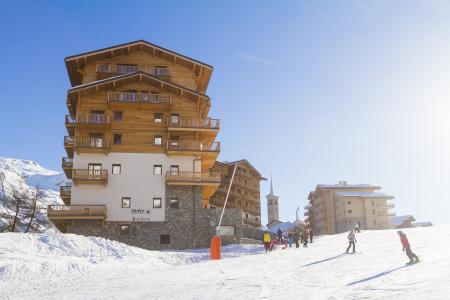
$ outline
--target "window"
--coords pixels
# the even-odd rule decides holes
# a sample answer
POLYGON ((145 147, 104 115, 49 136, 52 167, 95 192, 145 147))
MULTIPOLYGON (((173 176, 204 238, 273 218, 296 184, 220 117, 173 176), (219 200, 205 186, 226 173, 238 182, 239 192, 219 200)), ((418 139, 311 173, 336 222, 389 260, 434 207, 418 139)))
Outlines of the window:
POLYGON ((347 201, 347 204, 350 205, 351 205, 351 201, 347 201))
POLYGON ((112 167, 112 174, 115 175, 120 175, 121 173, 121 165, 119 164, 113 164, 112 167))
POLYGON ((155 113, 154 116, 154 122, 157 123, 161 123, 162 121, 163 114, 161 113, 155 113))
POLYGON ((170 168, 170 174, 173 175, 179 175, 179 166, 177 165, 171 165, 170 168))
POLYGON ((137 65, 125 64, 117 64, 117 73, 119 74, 123 74, 132 73, 137 71, 137 65))
POLYGON ((347 213, 352 213, 352 210, 347 210, 347 213))
POLYGON ((371 200, 371 203, 373 207, 375 205, 373 200, 371 200))
POLYGON ((100 175, 101 173, 102 168, 102 164, 94 163, 89 163, 88 166, 88 174, 91 175, 100 175))
POLYGON ((117 121, 122 121, 123 117, 123 113, 120 111, 115 111, 114 114, 114 120, 117 121))
POLYGON ((162 202, 161 198, 153 198, 153 208, 161 208, 162 206, 162 202))
POLYGON ((155 75, 158 76, 169 76, 169 68, 166 66, 155 66, 155 75))
POLYGON ((375 214, 375 210, 373 208, 372 213, 374 216, 375 214))
POLYGON ((179 136, 171 136, 170 141, 170 146, 178 147, 179 145, 179 136))
POLYGON ((122 224, 120 227, 121 231, 128 231, 129 229, 129 224, 122 224))
POLYGON ((154 165, 154 172, 153 170, 154 175, 162 175, 162 165, 154 165))
POLYGON ((246 214, 246 219, 248 219, 248 214, 246 214))
POLYGON ((124 208, 130 208, 131 206, 131 198, 129 197, 122 197, 122 203, 121 207, 124 208))
POLYGON ((178 202, 178 198, 170 198, 170 208, 178 208, 179 206, 178 202))
POLYGON ((122 144, 122 135, 120 134, 114 134, 114 144, 122 144))
POLYGON ((171 121, 169 121, 173 124, 179 124, 179 115, 177 114, 171 114, 171 121))
POLYGON ((162 244, 166 245, 170 244, 170 235, 166 234, 162 234, 161 236, 160 234, 160 244, 164 245, 162 244))
POLYGON ((374 225, 377 225, 377 223, 375 219, 374 221, 374 225))
POLYGON ((158 136, 154 136, 154 145, 161 146, 162 144, 162 136, 156 135, 158 136))
POLYGON ((96 148, 102 148, 103 146, 103 135, 100 133, 91 133, 90 136, 90 146, 96 148))

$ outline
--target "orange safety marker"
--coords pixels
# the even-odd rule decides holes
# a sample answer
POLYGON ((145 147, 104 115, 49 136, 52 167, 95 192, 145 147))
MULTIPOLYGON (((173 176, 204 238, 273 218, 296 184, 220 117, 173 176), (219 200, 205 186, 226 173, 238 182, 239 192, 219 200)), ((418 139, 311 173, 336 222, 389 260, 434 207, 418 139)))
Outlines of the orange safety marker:
POLYGON ((210 256, 212 260, 220 260, 221 258, 221 237, 219 236, 215 236, 213 237, 212 237, 210 245, 210 256))

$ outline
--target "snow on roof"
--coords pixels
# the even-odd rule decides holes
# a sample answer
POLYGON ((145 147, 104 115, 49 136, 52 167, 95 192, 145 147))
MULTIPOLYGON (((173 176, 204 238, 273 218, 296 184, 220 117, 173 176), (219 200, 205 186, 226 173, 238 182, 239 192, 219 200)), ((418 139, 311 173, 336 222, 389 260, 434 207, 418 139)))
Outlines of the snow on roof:
POLYGON ((383 193, 373 192, 336 192, 337 195, 345 197, 355 197, 374 198, 394 198, 394 196, 383 193))
POLYGON ((414 227, 420 227, 433 226, 432 222, 426 221, 422 222, 413 222, 411 225, 414 227))
POLYGON ((400 225, 406 221, 415 221, 415 218, 411 215, 404 215, 402 216, 398 216, 390 218, 390 224, 398 226, 399 225, 400 225))
POLYGON ((379 186, 374 185, 370 184, 331 184, 333 185, 327 184, 319 184, 318 183, 317 188, 321 188, 325 189, 330 188, 342 188, 340 187, 349 188, 370 188, 381 189, 381 187, 379 186))

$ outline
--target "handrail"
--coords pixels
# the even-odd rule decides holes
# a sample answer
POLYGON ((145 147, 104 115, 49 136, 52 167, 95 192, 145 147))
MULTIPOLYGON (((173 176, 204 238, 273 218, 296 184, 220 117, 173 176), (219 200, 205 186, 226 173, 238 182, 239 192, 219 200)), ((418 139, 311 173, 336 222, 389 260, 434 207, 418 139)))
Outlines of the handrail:
POLYGON ((74 144, 74 138, 70 136, 65 136, 64 139, 64 145, 69 146, 73 146, 74 144))
POLYGON ((69 168, 73 166, 73 159, 67 157, 63 157, 62 160, 62 164, 63 168, 65 167, 69 167, 69 168))
POLYGON ((49 217, 56 216, 106 216, 106 205, 48 205, 47 210, 47 214, 49 217))
POLYGON ((72 178, 75 179, 83 179, 102 180, 106 180, 108 177, 108 170, 99 170, 79 169, 73 169, 72 172, 72 178))
POLYGON ((220 150, 220 142, 204 142, 188 140, 168 140, 167 143, 167 149, 171 150, 186 151, 190 151, 211 152, 219 152, 220 150))
POLYGON ((221 176, 219 173, 213 172, 200 172, 178 171, 167 171, 166 174, 166 180, 169 181, 184 181, 188 182, 190 181, 203 182, 207 182, 220 183, 221 181, 221 176))
POLYGON ((96 148, 99 149, 107 149, 109 146, 109 141, 106 139, 82 138, 76 138, 75 141, 75 146, 78 147, 96 148))
POLYGON ((183 118, 178 118, 178 122, 174 122, 171 118, 168 118, 168 126, 173 127, 179 127, 198 128, 204 128, 219 129, 220 127, 220 119, 204 118, 183 118))
POLYGON ((139 103, 152 103, 150 104, 166 103, 171 104, 171 95, 167 94, 154 94, 148 93, 126 92, 108 92, 108 102, 116 102, 139 103))
POLYGON ((75 118, 74 118, 70 115, 66 115, 65 118, 65 123, 68 124, 75 124, 76 122, 75 118))
POLYGON ((109 122, 109 116, 104 114, 78 114, 76 118, 76 123, 95 124, 108 124, 109 122))
POLYGON ((112 64, 96 64, 96 73, 108 73, 127 74, 136 72, 140 71, 156 76, 170 76, 171 71, 169 66, 164 66, 140 65, 112 64))
POLYGON ((71 187, 73 186, 68 185, 66 186, 60 186, 60 195, 61 193, 66 194, 71 194, 71 187))

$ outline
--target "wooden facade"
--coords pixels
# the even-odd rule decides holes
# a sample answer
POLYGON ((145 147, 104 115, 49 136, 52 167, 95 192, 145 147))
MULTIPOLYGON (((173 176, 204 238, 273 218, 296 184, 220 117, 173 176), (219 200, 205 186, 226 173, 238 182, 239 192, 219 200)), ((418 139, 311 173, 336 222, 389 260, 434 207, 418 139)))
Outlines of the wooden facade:
POLYGON ((241 208, 243 212, 243 220, 245 225, 253 227, 261 227, 261 214, 260 191, 260 180, 266 180, 246 159, 234 162, 221 162, 217 161, 214 165, 213 170, 216 172, 221 174, 221 184, 217 190, 211 198, 210 205, 214 207, 223 207, 230 183, 235 163, 238 163, 238 165, 230 192, 230 193, 227 203, 227 208, 241 208))
MULTIPOLYGON (((167 185, 184 185, 203 186, 203 203, 207 203, 220 184, 220 176, 211 171, 220 152, 220 143, 215 141, 220 127, 220 120, 208 117, 211 99, 205 94, 213 68, 206 64, 142 40, 67 57, 65 61, 72 87, 67 92, 67 106, 69 114, 64 117, 68 135, 64 138, 64 145, 67 155, 62 161, 62 166, 68 178, 72 179, 74 185, 95 184, 108 185, 108 173, 102 170, 73 169, 74 154, 87 153, 95 153, 105 155, 116 152, 125 153, 163 153, 169 156, 192 156, 201 162, 201 170, 187 174, 166 174, 167 185)), ((49 209, 49 218, 61 218, 61 214, 77 211, 70 209, 49 209)), ((70 205, 70 188, 64 187, 61 191, 65 203, 70 205)))

